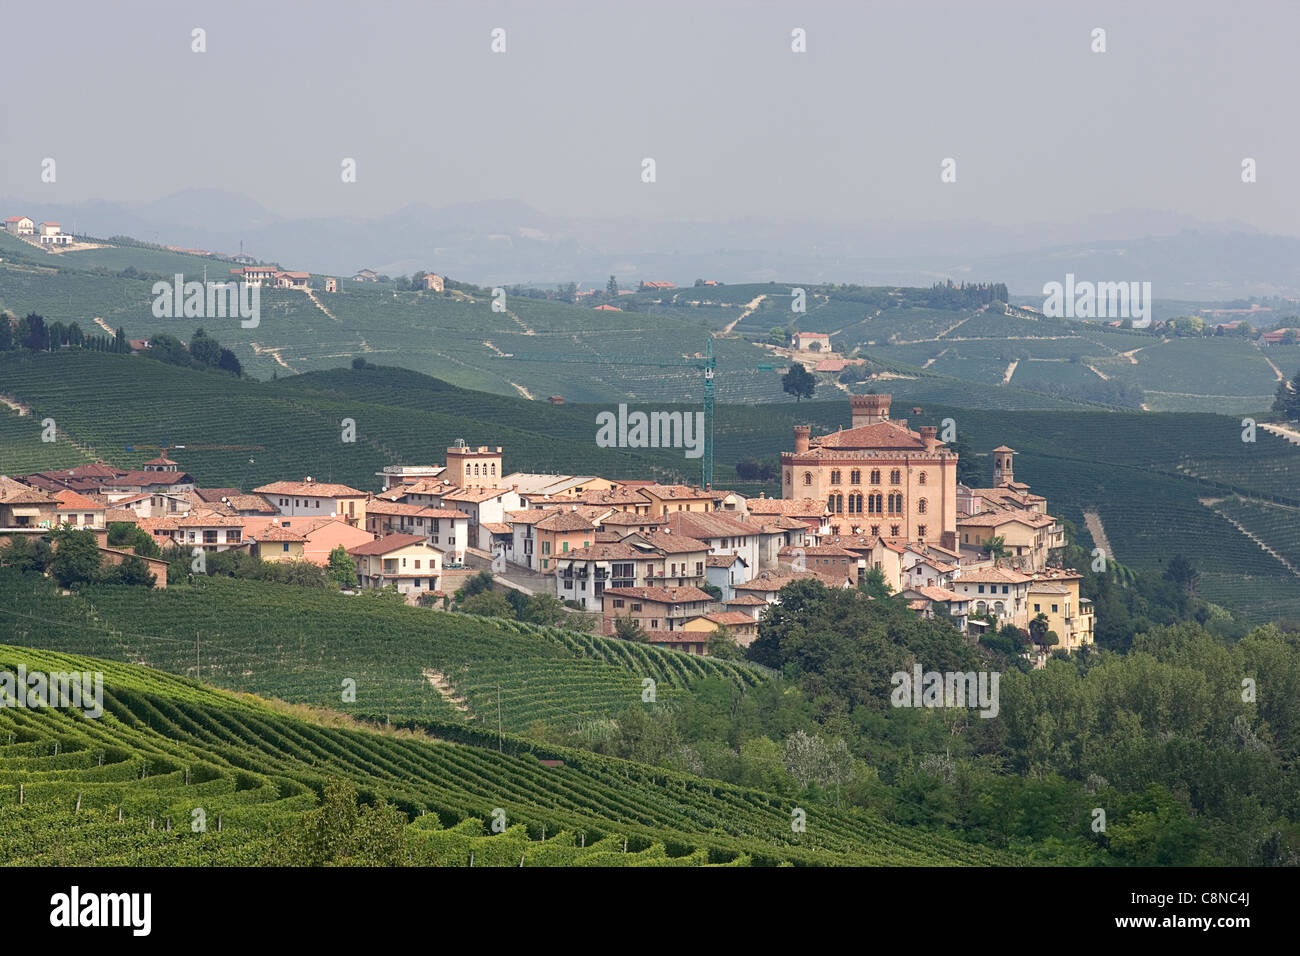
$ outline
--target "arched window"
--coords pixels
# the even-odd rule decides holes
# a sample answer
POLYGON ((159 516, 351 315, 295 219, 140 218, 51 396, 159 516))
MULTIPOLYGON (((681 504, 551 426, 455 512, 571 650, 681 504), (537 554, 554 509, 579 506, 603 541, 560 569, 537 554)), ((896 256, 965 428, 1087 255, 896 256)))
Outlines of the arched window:
POLYGON ((835 509, 834 507, 835 499, 835 494, 830 494, 832 495, 828 495, 827 504, 827 510, 833 513, 835 509))
POLYGON ((839 469, 835 469, 830 472, 830 483, 834 485, 839 485, 841 482, 841 473, 839 469))
POLYGON ((844 509, 844 496, 841 494, 835 494, 835 512, 843 514, 844 509))
POLYGON ((922 498, 917 501, 917 510, 919 514, 925 514, 927 511, 927 499, 922 498))
POLYGON ((810 472, 805 472, 803 476, 803 485, 808 486, 812 484, 812 476, 810 472))
POLYGON ((924 540, 927 536, 927 525, 919 525, 917 528, 917 536, 919 540, 924 540))
POLYGON ((858 469, 852 469, 850 475, 850 484, 857 485, 861 483, 861 471, 858 469))
POLYGON ((979 615, 987 613, 987 603, 983 601, 977 601, 975 604, 975 613, 979 615))
POLYGON ((901 471, 898 469, 893 469, 890 473, 890 483, 896 485, 901 483, 901 471))
POLYGON ((495 477, 497 472, 495 463, 492 463, 490 467, 491 467, 491 475, 495 477))
POLYGON ((863 495, 859 493, 853 493, 849 495, 849 512, 852 514, 861 514, 863 507, 863 495))
POLYGON ((926 485, 927 481, 927 473, 923 471, 918 474, 918 483, 921 485, 926 485))
POLYGON ((881 478, 881 471, 878 469, 872 469, 870 473, 870 484, 880 484, 881 478))
POLYGON ((475 477, 479 476, 479 466, 476 462, 473 467, 473 473, 475 477))

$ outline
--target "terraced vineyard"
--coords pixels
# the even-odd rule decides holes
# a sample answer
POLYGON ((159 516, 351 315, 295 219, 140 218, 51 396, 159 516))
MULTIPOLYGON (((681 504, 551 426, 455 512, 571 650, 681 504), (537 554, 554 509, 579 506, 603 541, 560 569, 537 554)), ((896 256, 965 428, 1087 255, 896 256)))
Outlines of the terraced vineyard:
POLYGON ((408 815, 404 844, 411 863, 475 865, 892 865, 1009 864, 1017 858, 943 836, 885 823, 870 813, 806 802, 807 830, 798 834, 790 825, 793 802, 769 794, 564 748, 535 751, 527 742, 509 736, 497 752, 497 738, 454 725, 431 724, 416 734, 337 726, 140 667, 0 644, 0 670, 104 672, 104 715, 90 720, 74 709, 0 708, 0 865, 246 865, 262 862, 304 812, 314 808, 327 778, 348 779, 368 800, 383 798, 408 815), (499 808, 511 826, 492 836, 485 824, 499 808), (563 767, 545 766, 538 757, 562 760, 563 767))
POLYGON ((127 588, 92 588, 82 596, 62 596, 53 586, 0 571, 0 634, 15 643, 139 663, 199 678, 216 686, 392 720, 460 720, 481 718, 496 729, 499 687, 503 728, 522 733, 539 720, 561 727, 614 716, 642 700, 645 679, 654 681, 657 701, 669 704, 699 679, 719 676, 744 688, 766 678, 759 668, 568 631, 404 606, 363 597, 223 578, 204 579, 199 586, 175 585, 162 592, 127 588), (434 684, 445 679, 469 708, 462 715, 434 684), (344 700, 343 684, 355 681, 355 700, 344 700))
POLYGON ((1300 569, 1300 512, 1297 508, 1234 498, 1229 498, 1218 503, 1213 507, 1242 525, 1286 560, 1295 568, 1300 569))

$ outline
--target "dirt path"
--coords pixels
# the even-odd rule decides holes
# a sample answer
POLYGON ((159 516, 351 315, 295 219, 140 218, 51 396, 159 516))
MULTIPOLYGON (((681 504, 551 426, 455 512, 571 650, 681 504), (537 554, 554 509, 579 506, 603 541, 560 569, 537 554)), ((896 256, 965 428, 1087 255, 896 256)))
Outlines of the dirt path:
POLYGON ((250 346, 256 354, 270 354, 278 364, 288 370, 293 371, 286 361, 281 357, 280 353, 283 347, 266 348, 255 342, 250 342, 250 346))
POLYGON ((317 296, 313 289, 305 290, 307 295, 320 311, 333 321, 337 323, 342 324, 340 320, 330 312, 317 296))
POLYGON ((4 395, 0 395, 0 403, 17 412, 19 416, 26 416, 31 414, 31 409, 18 401, 4 395))
POLYGON ((1300 432, 1288 426, 1270 423, 1262 423, 1260 427, 1273 434, 1295 444, 1300 445, 1300 432))
POLYGON ((729 334, 737 324, 757 310, 765 298, 767 294, 763 293, 747 303, 742 312, 736 319, 723 328, 722 334, 729 334))
POLYGON ((1131 364, 1135 365, 1139 364, 1135 356, 1137 352, 1142 351, 1145 347, 1140 347, 1124 352, 1117 353, 1118 356, 1128 359, 1131 364))
POLYGON ((435 670, 426 668, 422 670, 423 675, 438 692, 445 699, 458 711, 465 713, 469 713, 469 707, 465 698, 457 695, 454 689, 444 675, 435 670))
POLYGON ((100 317, 96 316, 93 320, 95 324, 111 336, 116 336, 116 331, 111 326, 100 317))
POLYGON ((1277 381, 1281 382, 1286 380, 1285 375, 1275 363, 1265 355, 1258 345, 1254 346, 1260 351, 1260 355, 1273 371, 1277 381))
POLYGON ((1019 359, 1017 359, 1010 362, 1006 370, 1001 384, 1008 385, 1019 363, 1019 359))
POLYGON ((1258 547, 1283 565, 1293 576, 1300 577, 1300 570, 1293 564, 1233 518, 1216 508, 1210 508, 1213 512, 1235 527, 1239 532, 1255 543, 1258 547))
POLYGON ((526 399, 531 401, 535 398, 527 388, 511 380, 510 384, 526 399))
POLYGON ((506 358, 513 357, 511 353, 505 353, 496 346, 490 341, 485 340, 482 344, 493 351, 499 358, 506 358))
POLYGON ((1094 365, 1085 363, 1087 368, 1099 376, 1103 380, 1108 381, 1111 379, 1094 365))
POLYGON ((1115 556, 1112 550, 1099 514, 1095 511, 1085 510, 1084 514, 1085 524, 1096 547, 1100 548, 1108 560, 1114 560, 1115 556))

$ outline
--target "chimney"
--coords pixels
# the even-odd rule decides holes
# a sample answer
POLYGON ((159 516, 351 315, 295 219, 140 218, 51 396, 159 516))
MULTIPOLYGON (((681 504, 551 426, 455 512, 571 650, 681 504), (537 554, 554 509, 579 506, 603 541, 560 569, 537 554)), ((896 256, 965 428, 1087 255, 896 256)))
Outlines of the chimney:
POLYGON ((921 426, 918 430, 927 452, 934 452, 937 446, 937 428, 934 426, 921 426))
POLYGON ((794 450, 796 454, 806 453, 809 448, 809 443, 811 427, 807 425, 794 425, 795 445, 794 450))

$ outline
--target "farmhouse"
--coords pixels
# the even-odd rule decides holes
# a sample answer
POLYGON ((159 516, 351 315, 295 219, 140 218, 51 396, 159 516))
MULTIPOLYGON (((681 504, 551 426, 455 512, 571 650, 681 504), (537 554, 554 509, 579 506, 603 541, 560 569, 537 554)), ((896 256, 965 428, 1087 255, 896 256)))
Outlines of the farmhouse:
POLYGON ((427 273, 422 277, 422 282, 424 290, 442 292, 444 291, 444 277, 431 273, 427 273))
POLYGON ((378 275, 373 270, 367 269, 362 269, 352 277, 352 281, 365 282, 374 282, 378 281, 378 275))
POLYGON ((572 600, 584 608, 599 608, 606 588, 629 588, 637 586, 638 582, 648 585, 653 583, 653 572, 656 560, 661 555, 653 549, 622 543, 594 543, 585 547, 569 551, 555 559, 556 593, 561 600, 572 600))
POLYGON ((60 224, 56 222, 41 222, 37 231, 38 242, 42 245, 66 245, 70 243, 72 238, 70 235, 62 233, 60 224))
POLYGON ((16 529, 27 530, 39 528, 52 528, 58 523, 57 501, 47 493, 0 474, 0 529, 16 529))
POLYGON ((29 236, 34 234, 35 230, 35 224, 30 218, 23 216, 10 216, 5 219, 5 229, 9 234, 17 236, 29 236))
POLYGON ((308 272, 295 271, 275 272, 273 279, 276 287, 303 290, 310 288, 310 276, 308 272))
POLYGON ((798 351, 830 352, 831 348, 830 338, 829 334, 812 332, 796 332, 791 337, 791 347, 798 351))
POLYGON ((65 489, 54 493, 53 497, 57 503, 57 520, 60 525, 68 525, 74 528, 86 530, 105 530, 107 505, 70 490, 65 489))
POLYGON ((747 614, 737 611, 708 613, 687 621, 681 629, 686 633, 699 635, 705 642, 705 650, 694 653, 707 653, 707 642, 719 628, 734 640, 739 647, 748 647, 757 637, 757 622, 747 614))

